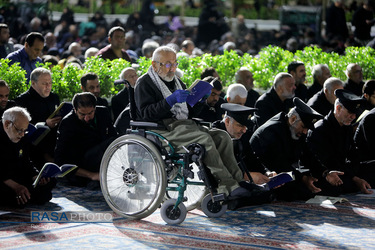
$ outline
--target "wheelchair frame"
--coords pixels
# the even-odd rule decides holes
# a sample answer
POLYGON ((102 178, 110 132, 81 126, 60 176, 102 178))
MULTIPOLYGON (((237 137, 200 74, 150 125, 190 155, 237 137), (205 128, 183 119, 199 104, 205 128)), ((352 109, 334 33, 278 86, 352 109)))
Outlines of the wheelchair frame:
POLYGON ((210 180, 207 176, 202 160, 204 156, 204 147, 198 144, 193 144, 185 148, 186 153, 176 153, 174 148, 167 139, 155 132, 143 129, 153 123, 151 127, 155 128, 154 123, 142 122, 135 122, 137 128, 141 125, 142 129, 129 129, 126 134, 116 139, 107 149, 102 159, 100 171, 100 180, 102 191, 106 201, 113 211, 122 216, 134 219, 141 219, 151 215, 162 203, 160 211, 161 216, 166 223, 171 224, 178 224, 184 221, 188 210, 195 209, 200 202, 203 212, 210 217, 218 217, 225 213, 228 206, 222 202, 225 200, 224 194, 214 195, 214 188, 210 180), (149 200, 143 199, 141 190, 146 191, 153 186, 153 183, 144 183, 143 179, 147 180, 145 171, 137 164, 145 160, 144 164, 148 165, 150 164, 156 169, 147 169, 157 174, 155 179, 149 175, 149 180, 154 181, 160 186, 152 188, 153 194, 149 200), (139 148, 138 151, 145 150, 143 160, 135 157, 141 157, 128 150, 133 146, 139 148), (116 161, 121 161, 120 153, 124 153, 123 157, 127 159, 121 163, 126 163, 119 166, 116 161), (194 180, 195 176, 193 163, 198 167, 197 175, 200 181, 194 180), (116 179, 118 183, 119 187, 113 186, 111 178, 116 179), (194 189, 190 192, 185 191, 191 187, 202 187, 202 189, 194 189), (163 147, 161 141, 166 144, 169 151, 163 147), (132 197, 140 197, 138 200, 132 201, 132 197), (124 151, 123 145, 128 151, 126 156, 124 151), (113 177, 114 168, 118 174, 113 177), (201 191, 201 194, 196 195, 196 190, 201 191), (138 208, 132 208, 137 206, 138 202, 140 204, 138 208), (149 140, 150 136, 156 140, 149 140), (210 194, 206 194, 208 188, 210 194), (147 205, 141 205, 146 201, 147 205), (138 186, 139 191, 135 190, 138 186), (118 192, 117 193, 117 189, 122 189, 118 192), (192 197, 193 194, 198 197, 192 197), (133 153, 134 159, 131 158, 133 153), (117 167, 121 168, 120 172, 117 167))

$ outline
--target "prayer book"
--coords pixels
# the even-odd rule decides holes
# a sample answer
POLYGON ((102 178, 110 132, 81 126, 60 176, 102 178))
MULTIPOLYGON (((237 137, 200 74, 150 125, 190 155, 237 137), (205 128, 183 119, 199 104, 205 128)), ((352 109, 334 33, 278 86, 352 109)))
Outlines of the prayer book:
POLYGON ((73 108, 73 107, 72 103, 68 102, 62 102, 56 109, 48 118, 49 119, 54 118, 59 116, 63 117, 69 113, 73 108))
POLYGON ((187 89, 190 93, 186 100, 187 103, 192 107, 206 95, 209 95, 211 90, 214 87, 208 82, 197 79, 191 86, 187 89))
POLYGON ((41 178, 46 177, 63 177, 72 171, 77 168, 77 166, 72 164, 63 164, 61 167, 56 164, 51 162, 47 162, 40 171, 38 175, 33 184, 34 189, 38 184, 41 178))
POLYGON ((28 131, 27 137, 34 146, 38 145, 43 138, 49 133, 50 129, 44 122, 40 122, 34 125, 30 123, 29 124, 27 131, 28 131))

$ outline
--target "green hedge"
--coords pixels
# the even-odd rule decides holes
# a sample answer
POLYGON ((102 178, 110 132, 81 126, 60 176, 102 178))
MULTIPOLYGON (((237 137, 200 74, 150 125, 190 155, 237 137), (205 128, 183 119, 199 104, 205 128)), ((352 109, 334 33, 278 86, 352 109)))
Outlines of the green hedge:
MULTIPOLYGON (((375 79, 375 50, 368 47, 350 47, 346 49, 345 55, 341 56, 335 53, 325 53, 320 48, 312 47, 306 47, 304 50, 298 51, 294 54, 279 47, 269 46, 261 50, 257 57, 246 54, 240 58, 234 51, 230 52, 225 51, 223 55, 213 56, 205 54, 201 57, 189 58, 183 57, 179 59, 179 67, 184 73, 182 80, 189 86, 195 79, 200 78, 201 71, 205 68, 211 66, 215 68, 219 74, 225 86, 235 82, 234 74, 242 66, 247 67, 253 72, 255 88, 266 90, 271 86, 276 73, 287 71, 287 65, 294 60, 299 60, 305 63, 307 74, 307 86, 313 82, 311 75, 312 67, 317 64, 324 63, 328 65, 332 75, 346 81, 345 70, 349 63, 358 63, 363 69, 364 79, 375 79)), ((118 59, 111 61, 94 57, 87 60, 84 69, 79 69, 73 66, 68 66, 62 69, 58 66, 51 67, 53 84, 53 91, 59 95, 61 100, 68 100, 72 98, 74 94, 81 91, 80 84, 80 77, 87 72, 94 72, 98 74, 101 84, 101 91, 103 96, 110 97, 118 92, 123 86, 114 86, 113 81, 118 79, 121 71, 125 68, 130 66, 130 63, 122 59, 118 59)), ((11 88, 10 98, 12 99, 27 90, 28 86, 26 85, 25 72, 17 63, 8 67, 9 60, 5 59, 0 59, 0 78, 8 82, 11 88)), ((145 74, 151 64, 151 60, 141 57, 138 61, 139 66, 138 71, 139 75, 145 74)), ((49 67, 49 65, 39 65, 45 67, 49 67)))

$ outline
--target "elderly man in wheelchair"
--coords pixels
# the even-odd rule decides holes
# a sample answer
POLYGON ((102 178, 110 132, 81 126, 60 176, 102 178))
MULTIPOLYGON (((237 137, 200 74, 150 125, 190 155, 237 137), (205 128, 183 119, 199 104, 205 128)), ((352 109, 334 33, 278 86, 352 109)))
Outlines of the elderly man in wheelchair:
POLYGON ((114 211, 125 216, 135 218, 143 218, 153 213, 165 198, 178 198, 165 201, 161 207, 161 216, 168 223, 173 224, 180 223, 186 218, 186 208, 183 202, 187 202, 189 209, 194 208, 201 200, 207 189, 209 193, 203 200, 201 206, 205 214, 212 217, 220 216, 225 212, 227 201, 251 196, 251 191, 247 189, 242 172, 238 166, 234 155, 232 142, 230 137, 225 131, 218 129, 209 129, 198 124, 190 118, 200 111, 201 102, 192 108, 186 104, 186 99, 189 94, 184 83, 174 75, 178 65, 175 51, 168 46, 162 46, 155 50, 152 59, 152 64, 146 74, 139 78, 135 86, 133 103, 137 108, 131 107, 131 112, 136 111, 136 122, 131 124, 134 129, 128 134, 120 137, 111 144, 103 157, 101 169, 101 182, 103 193, 107 202, 114 211), (197 180, 194 170, 198 167, 197 175, 202 181, 197 180), (205 167, 209 170, 210 174, 206 174, 205 167), (194 181, 187 181, 188 177, 194 181), (184 196, 185 189, 187 197, 184 196))

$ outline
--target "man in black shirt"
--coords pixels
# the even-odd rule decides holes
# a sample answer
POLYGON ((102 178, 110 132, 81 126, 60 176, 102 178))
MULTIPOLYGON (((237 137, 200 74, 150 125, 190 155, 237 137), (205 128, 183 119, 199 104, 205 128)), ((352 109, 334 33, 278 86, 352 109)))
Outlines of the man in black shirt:
POLYGON ((117 135, 110 118, 110 114, 107 108, 96 105, 96 98, 91 92, 77 93, 72 100, 74 109, 62 120, 58 130, 56 147, 55 152, 55 161, 59 166, 66 163, 78 165, 78 170, 67 177, 76 185, 84 185, 88 184, 90 180, 95 181, 99 181, 99 170, 102 157, 106 149, 117 135))
POLYGON ((1 164, 0 191, 2 196, 0 200, 0 204, 5 205, 14 205, 23 206, 26 204, 33 203, 42 204, 49 201, 52 197, 51 191, 55 184, 55 181, 51 181, 46 178, 42 178, 39 184, 34 188, 31 186, 38 174, 38 171, 34 167, 29 157, 29 146, 28 141, 24 137, 27 132, 28 125, 31 119, 30 115, 25 108, 17 107, 12 107, 4 112, 0 129, 0 151, 2 163, 1 164))
POLYGON ((337 89, 342 89, 343 87, 343 83, 340 79, 332 77, 331 77, 325 81, 324 85, 322 90, 321 90, 312 97, 307 103, 308 107, 309 106, 321 114, 325 116, 326 115, 333 109, 336 98, 334 91, 337 89))
POLYGON ((0 117, 2 116, 5 110, 12 107, 16 105, 14 101, 8 99, 10 91, 9 85, 3 80, 0 80, 0 117))
POLYGON ((310 130, 307 137, 306 149, 304 152, 303 162, 307 168, 309 168, 313 176, 319 179, 317 186, 321 188, 323 195, 332 195, 337 196, 343 193, 354 192, 359 189, 364 193, 372 193, 367 189, 371 188, 367 181, 356 176, 355 167, 349 156, 353 142, 353 131, 352 122, 356 117, 356 113, 363 103, 364 99, 347 90, 342 89, 338 89, 334 92, 337 98, 335 102, 334 111, 331 111, 324 119, 317 122, 314 130, 310 130))
POLYGON ((25 108, 29 111, 32 118, 31 123, 34 124, 41 122, 48 126, 51 130, 36 147, 32 147, 32 157, 34 162, 37 166, 39 168, 43 166, 45 162, 53 162, 54 150, 56 139, 57 128, 62 118, 63 117, 48 118, 55 110, 59 106, 60 102, 58 95, 51 92, 52 86, 52 82, 51 71, 40 67, 33 70, 30 76, 31 84, 30 88, 15 99, 16 104, 25 108))
POLYGON ((100 97, 100 85, 98 76, 94 73, 90 72, 83 75, 80 80, 81 80, 81 87, 83 92, 89 92, 93 94, 94 94, 97 99, 97 105, 102 106, 104 106, 108 108, 108 101, 105 99, 100 97))

